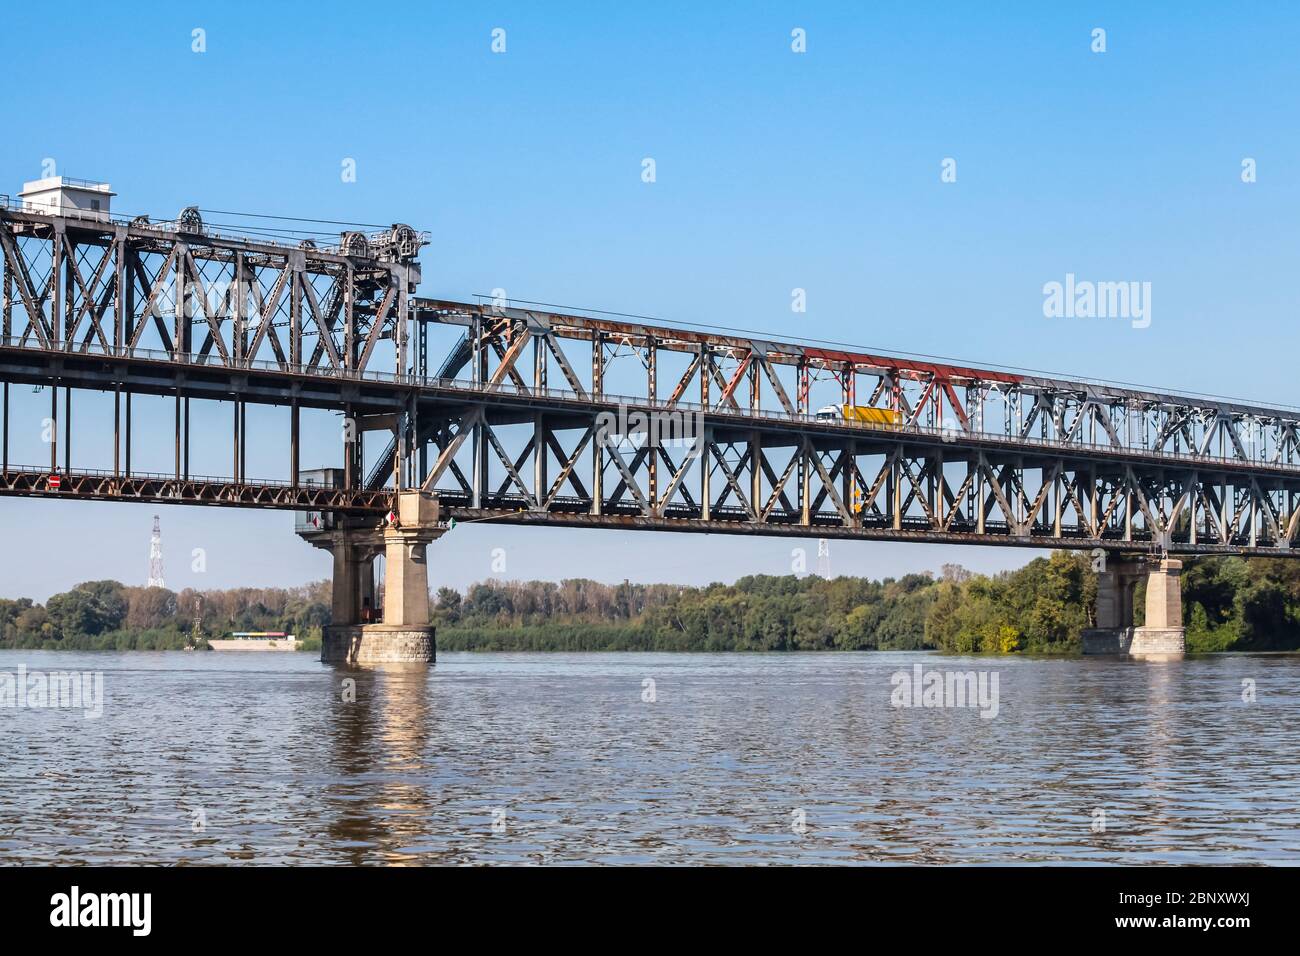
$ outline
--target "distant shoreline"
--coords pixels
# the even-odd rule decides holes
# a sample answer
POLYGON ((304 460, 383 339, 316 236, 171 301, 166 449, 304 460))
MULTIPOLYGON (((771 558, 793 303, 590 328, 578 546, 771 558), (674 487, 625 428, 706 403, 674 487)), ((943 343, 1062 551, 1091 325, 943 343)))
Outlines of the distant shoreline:
MULTIPOLYGON (((1080 650, 999 652, 995 651, 955 651, 938 648, 885 649, 873 648, 844 649, 834 648, 813 649, 795 648, 776 650, 765 649, 653 648, 545 648, 443 646, 439 644, 437 653, 505 654, 698 654, 820 656, 834 656, 848 654, 918 654, 947 657, 1004 658, 1032 660, 1077 659, 1085 656, 1080 650)), ((56 647, 0 647, 0 652, 13 653, 24 651, 94 654, 149 653, 187 653, 198 649, 180 648, 77 648, 60 646, 56 647)), ((1269 656, 1286 657, 1300 655, 1300 649, 1275 650, 1232 650, 1188 651, 1185 656, 1191 658, 1218 656, 1269 656)), ((300 654, 309 656, 319 654, 320 648, 318 644, 315 648, 298 647, 278 653, 292 656, 300 654)), ((210 651, 211 655, 218 657, 237 657, 254 656, 253 652, 210 651)), ((1096 660, 1119 659, 1123 655, 1097 655, 1089 657, 1096 660)), ((206 649, 201 652, 207 657, 210 653, 206 649)))
MULTIPOLYGON (((906 574, 898 578, 826 577, 805 573, 745 576, 729 584, 684 585, 488 579, 464 590, 437 587, 430 620, 440 651, 559 652, 741 652, 937 650, 951 654, 1074 656, 1081 652, 1084 632, 1096 625, 1097 576, 1085 554, 1057 551, 1014 570, 986 577, 947 563, 938 574, 906 574)), ((91 650, 177 650, 240 633, 294 633, 300 638, 302 652, 315 652, 331 616, 331 585, 324 580, 298 588, 248 588, 198 592, 134 587, 104 579, 83 583, 38 605, 29 599, 0 600, 0 648, 91 650)), ((1187 653, 1292 651, 1300 649, 1300 561, 1276 558, 1203 557, 1187 560, 1181 581, 1187 653)), ((1143 595, 1140 583, 1132 601, 1140 613, 1143 595)))

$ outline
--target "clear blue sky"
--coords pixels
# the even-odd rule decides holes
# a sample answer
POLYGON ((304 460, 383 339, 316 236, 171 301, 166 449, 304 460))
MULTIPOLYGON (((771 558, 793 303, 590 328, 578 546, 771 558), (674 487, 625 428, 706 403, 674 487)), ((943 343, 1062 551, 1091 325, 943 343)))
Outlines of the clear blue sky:
MULTIPOLYGON (((1293 403, 1300 181, 1300 9, 1288 4, 857 4, 427 4, 259 4, 3 5, 6 74, 0 192, 14 192, 51 157, 62 174, 112 181, 120 210, 172 217, 184 205, 377 222, 405 221, 430 230, 422 293, 459 299, 500 287, 519 298, 727 324, 1086 375, 1293 403), (1083 278, 1152 282, 1152 324, 1043 318, 1041 286, 1070 272, 1083 278), (792 288, 807 289, 808 314, 790 313, 792 288), (957 183, 939 181, 944 158, 957 160, 957 183), (656 159, 657 183, 641 182, 642 158, 656 159), (807 53, 791 52, 791 29, 806 30, 807 53), (1241 182, 1241 161, 1256 160, 1258 182, 1241 182), (193 29, 206 30, 207 53, 191 52, 193 29), (506 53, 491 52, 491 31, 506 30, 506 53), (343 159, 356 159, 356 183, 340 180, 343 159), (1096 27, 1106 29, 1106 53, 1090 51, 1096 27)), ((286 513, 0 500, 0 594, 44 596, 90 577, 144 583, 151 514, 162 514, 171 587, 293 584, 328 574, 328 559, 295 539, 286 513), (207 573, 189 573, 190 551, 207 550, 207 573)), ((433 581, 461 586, 489 575, 492 548, 506 548, 507 575, 700 582, 789 569, 791 540, 478 527, 462 527, 435 546, 433 581)), ((835 572, 892 575, 957 560, 983 570, 1022 564, 1026 551, 833 542, 835 572)), ((279 438, 267 436, 252 454, 281 460, 279 438)))

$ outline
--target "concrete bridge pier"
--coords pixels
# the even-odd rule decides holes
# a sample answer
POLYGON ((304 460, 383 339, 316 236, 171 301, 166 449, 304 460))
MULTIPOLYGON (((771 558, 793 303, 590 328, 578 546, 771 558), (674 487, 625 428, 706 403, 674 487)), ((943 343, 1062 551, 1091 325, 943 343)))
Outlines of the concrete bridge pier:
POLYGON ((1140 561, 1117 556, 1107 560, 1103 570, 1097 571, 1096 627, 1083 632, 1083 654, 1088 655, 1122 655, 1143 660, 1169 660, 1181 658, 1185 652, 1185 630, 1183 625, 1180 580, 1182 561, 1165 557, 1146 564, 1140 561), (1140 628, 1134 625, 1134 590, 1144 575, 1146 579, 1145 622, 1140 628))
POLYGON ((1144 625, 1135 629, 1128 652, 1130 656, 1153 660, 1181 659, 1185 652, 1185 630, 1183 622, 1180 581, 1182 568, 1182 561, 1165 557, 1152 567, 1147 576, 1144 625))
POLYGON ((324 629, 321 661, 349 665, 404 664, 429 664, 436 660, 435 632, 430 622, 427 546, 446 531, 438 524, 438 501, 426 492, 399 492, 393 520, 386 528, 348 526, 300 531, 301 536, 314 546, 331 551, 335 562, 332 589, 332 623, 324 629), (382 612, 374 603, 374 560, 381 552, 385 558, 385 579, 382 612))

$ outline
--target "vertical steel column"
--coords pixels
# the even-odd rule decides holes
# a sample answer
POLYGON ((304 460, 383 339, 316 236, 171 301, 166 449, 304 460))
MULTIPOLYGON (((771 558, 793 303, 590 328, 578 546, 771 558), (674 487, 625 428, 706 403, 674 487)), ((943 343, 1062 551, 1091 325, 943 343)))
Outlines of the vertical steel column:
POLYGON ((413 475, 411 481, 412 486, 418 485, 423 476, 428 474, 428 464, 427 459, 429 442, 420 440, 420 427, 418 411, 419 407, 418 395, 413 395, 412 404, 415 414, 414 437, 416 442, 418 459, 417 474, 413 475))
POLYGON ((422 377, 428 377, 428 335, 427 322, 421 320, 416 326, 417 354, 416 360, 417 366, 417 374, 422 377))
POLYGON ((411 415, 411 402, 408 397, 407 408, 404 413, 394 413, 393 441, 394 453, 393 465, 394 485, 395 490, 400 491, 404 488, 405 481, 404 474, 407 470, 408 450, 408 443, 410 439, 411 415))
POLYGON ((710 522, 712 505, 711 494, 711 475, 713 459, 714 437, 712 426, 705 425, 703 429, 702 442, 702 452, 699 458, 700 484, 701 500, 700 498, 701 520, 710 522))
POLYGON ((1065 480, 1063 467, 1061 472, 1054 475, 1052 489, 1055 502, 1053 529, 1053 536, 1058 539, 1062 537, 1063 504, 1061 490, 1061 483, 1065 480))
MULTIPOLYGON (((52 259, 49 283, 52 298, 51 307, 52 336, 51 347, 62 348, 62 312, 64 295, 62 287, 64 250, 63 243, 66 226, 62 218, 54 221, 54 232, 51 251, 52 259)), ((38 320, 36 316, 29 316, 29 322, 38 320)))
MULTIPOLYGON (((391 281, 397 284, 394 306, 394 324, 393 337, 395 345, 396 372, 399 376, 410 372, 409 355, 409 331, 407 298, 409 285, 408 266, 394 266, 389 275, 391 281)), ((402 483, 398 481, 399 489, 402 483)))
POLYGON ((407 423, 406 412, 399 413, 395 412, 392 432, 393 456, 392 469, 391 473, 395 490, 400 491, 403 486, 403 474, 406 464, 406 451, 405 446, 407 438, 406 421, 407 423))
POLYGON ((849 438, 844 454, 845 466, 842 473, 843 501, 850 514, 850 524, 855 524, 858 513, 856 506, 856 441, 849 438))
POLYGON ((472 507, 479 509, 484 508, 487 486, 487 454, 488 442, 486 434, 487 424, 483 417, 485 410, 480 406, 480 414, 475 423, 471 437, 473 458, 471 475, 472 489, 472 507))
MULTIPOLYGON (((12 335, 13 278, 9 266, 7 257, 0 251, 0 274, 2 274, 2 297, 0 297, 0 338, 7 342, 12 335)), ((0 223, 0 229, 4 225, 0 223)))
MULTIPOLYGON (((485 419, 486 409, 480 406, 480 413, 473 428, 471 439, 473 460, 472 471, 472 506, 480 510, 484 505, 487 489, 488 474, 487 469, 487 452, 488 448, 487 431, 488 426, 485 419)), ((488 373, 489 349, 485 340, 488 330, 480 314, 474 329, 474 383, 480 387, 490 380, 488 373)))
POLYGON ((484 316, 480 314, 476 318, 473 325, 473 346, 472 351, 473 371, 472 380, 474 385, 480 388, 487 384, 488 380, 487 370, 488 364, 488 345, 486 339, 489 334, 488 324, 484 316))
POLYGON ((890 469, 888 482, 890 507, 892 512, 892 526, 894 530, 901 530, 902 512, 902 493, 900 453, 899 445, 890 452, 890 469))
MULTIPOLYGON (((711 475, 714 465, 716 447, 712 428, 706 426, 703 460, 700 467, 701 481, 701 503, 703 520, 711 520, 712 501, 711 496, 711 475)), ((709 400, 711 371, 711 355, 707 344, 702 342, 699 346, 699 370, 701 415, 709 412, 709 400)))
POLYGON ((710 412, 710 383, 713 373, 712 355, 707 344, 700 344, 700 374, 701 396, 700 400, 703 411, 710 412))
POLYGON ((185 314, 185 302, 187 285, 185 263, 187 248, 186 243, 178 242, 174 250, 175 259, 174 344, 173 361, 182 361, 189 350, 188 333, 189 326, 185 314))
POLYGON ((232 434, 232 481, 237 483, 240 470, 240 417, 239 402, 236 398, 232 403, 232 413, 233 417, 232 434))
POLYGON ((174 472, 177 480, 181 478, 182 458, 182 398, 178 391, 175 397, 174 408, 174 423, 175 427, 174 442, 174 472))
POLYGON ((57 472, 58 468, 57 450, 58 442, 58 422, 57 401, 58 385, 57 381, 52 381, 50 386, 51 396, 50 429, 50 440, 51 452, 50 467, 51 473, 57 472))
POLYGON ((417 445, 422 446, 418 439, 420 432, 418 400, 418 393, 413 388, 409 395, 408 404, 406 442, 406 460, 405 464, 406 478, 397 485, 399 490, 414 486, 420 478, 413 471, 416 461, 417 445))
POLYGON ((547 370, 546 351, 544 341, 544 333, 539 333, 533 336, 532 342, 533 346, 533 389, 536 394, 545 391, 547 384, 547 370))
POLYGON ((124 446, 125 468, 125 477, 130 478, 132 470, 132 394, 128 391, 125 396, 125 441, 124 446))
POLYGON ((114 428, 113 473, 115 478, 120 476, 120 453, 121 439, 120 432, 121 410, 121 389, 120 384, 114 387, 114 428))
POLYGON ((968 525, 971 521, 982 500, 977 496, 976 485, 979 470, 976 462, 967 460, 967 488, 965 508, 965 518, 968 525))
POLYGON ((300 407, 296 397, 291 404, 291 430, 290 453, 290 484, 296 488, 299 484, 300 458, 299 442, 300 436, 300 407))
MULTIPOLYGON (((657 430, 655 414, 652 410, 647 422, 647 430, 646 439, 648 450, 646 461, 647 465, 647 500, 652 509, 658 504, 658 461, 659 455, 657 430)), ((646 337, 647 360, 647 396, 649 404, 653 408, 657 402, 657 343, 651 335, 646 337)))
POLYGON ((1227 478, 1225 475, 1221 484, 1221 517, 1220 526, 1224 544, 1231 544, 1234 530, 1230 525, 1231 511, 1227 478))
POLYGON ((354 486, 354 469, 356 425, 351 404, 345 404, 343 414, 343 423, 344 487, 351 490, 354 486))
POLYGON ((1249 543, 1252 548, 1257 546, 1258 542, 1258 528, 1259 524, 1258 503, 1258 496, 1254 487, 1250 487, 1245 491, 1249 496, 1249 500, 1248 517, 1250 525, 1249 538, 1249 543))
POLYGON ((357 357, 356 353, 357 347, 355 301, 356 292, 354 270, 350 262, 345 266, 344 273, 339 279, 344 283, 344 343, 345 353, 344 357, 345 369, 350 371, 355 369, 357 357))
POLYGON ((1131 483, 1125 480, 1125 520, 1124 539, 1127 543, 1132 541, 1133 520, 1133 491, 1131 483))
POLYGON ((534 425, 534 496, 539 508, 546 497, 548 489, 548 457, 547 426, 544 413, 539 411, 535 414, 534 425))
POLYGON ((64 266, 63 277, 64 287, 63 306, 64 320, 63 324, 64 332, 64 347, 70 351, 75 333, 74 324, 74 317, 76 313, 76 289, 74 285, 74 271, 76 267, 76 256, 74 243, 69 239, 65 232, 63 238, 67 251, 67 256, 64 266))
POLYGON ((236 367, 242 367, 245 361, 246 341, 246 314, 251 291, 246 278, 246 270, 243 251, 237 251, 234 258, 234 290, 231 304, 233 308, 232 317, 232 360, 236 367))
MULTIPOLYGON (((603 475, 605 463, 604 454, 605 450, 604 443, 607 436, 598 427, 592 445, 592 501, 590 513, 597 516, 603 514, 603 475)), ((591 334, 592 362, 591 388, 593 400, 600 401, 603 395, 604 348, 603 335, 599 330, 593 330, 591 334)))
MULTIPOLYGON (((289 343, 289 362, 291 367, 299 367, 302 363, 302 285, 306 278, 304 273, 305 267, 305 256, 300 250, 290 254, 288 265, 291 271, 290 290, 289 343)), ((383 317, 376 317, 377 322, 383 317)))
POLYGON ((114 228, 114 239, 112 247, 113 263, 115 276, 113 302, 113 348, 115 354, 121 354, 124 345, 125 307, 126 298, 124 292, 128 280, 127 271, 127 228, 117 224, 114 228))
POLYGON ((799 456, 798 472, 799 490, 801 505, 800 523, 806 527, 811 527, 812 492, 811 479, 812 470, 809 460, 811 449, 807 436, 801 439, 797 452, 799 456))
MULTIPOLYGON (((535 503, 540 507, 546 496, 547 488, 546 482, 548 449, 546 440, 546 427, 543 413, 539 411, 534 416, 534 482, 533 487, 535 503)), ((544 393, 547 381, 547 370, 546 347, 542 336, 546 333, 539 332, 533 335, 533 373, 532 380, 534 394, 544 393)))
MULTIPOLYGON (((811 498, 810 465, 808 457, 808 443, 805 437, 800 443, 797 449, 798 460, 796 475, 800 498, 800 523, 806 527, 811 525, 811 498)), ((796 368, 796 410, 801 415, 809 414, 810 394, 810 367, 806 357, 799 357, 796 368)))
MULTIPOLYGON (((927 485, 926 491, 932 515, 938 515, 942 512, 943 453, 941 448, 933 449, 931 465, 926 481, 927 485)), ((935 404, 941 406, 937 396, 935 396, 935 404)))
POLYGON ((64 473, 71 475, 71 463, 70 459, 71 443, 71 412, 72 408, 70 387, 65 387, 64 394, 64 473))
POLYGON ((119 253, 125 261, 119 264, 124 283, 118 287, 117 294, 120 319, 118 324, 121 331, 120 354, 125 354, 133 335, 136 321, 135 313, 137 280, 132 267, 137 261, 137 256, 132 246, 124 240, 119 253))

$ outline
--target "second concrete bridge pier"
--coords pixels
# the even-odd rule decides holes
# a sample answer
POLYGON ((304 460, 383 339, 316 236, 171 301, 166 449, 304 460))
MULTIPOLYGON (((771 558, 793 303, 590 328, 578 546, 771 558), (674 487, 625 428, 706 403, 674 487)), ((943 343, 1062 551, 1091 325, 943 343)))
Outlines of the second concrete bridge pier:
POLYGON ((1182 561, 1165 556, 1147 559, 1117 557, 1107 559, 1103 570, 1097 571, 1096 627, 1083 632, 1083 654, 1088 655, 1121 655, 1144 660, 1178 660, 1185 655, 1185 629, 1183 623, 1181 593, 1182 561), (1145 618, 1143 626, 1135 626, 1134 591, 1144 576, 1146 580, 1145 618))

